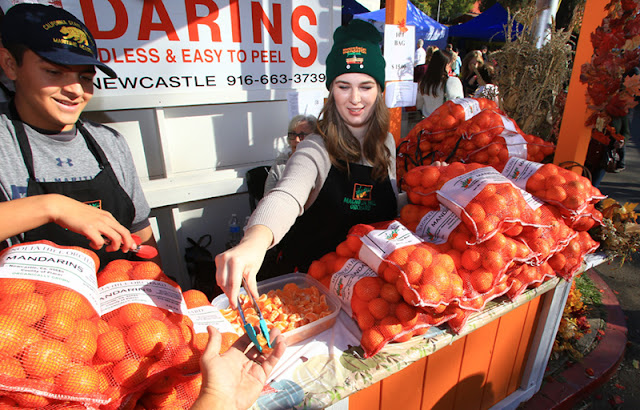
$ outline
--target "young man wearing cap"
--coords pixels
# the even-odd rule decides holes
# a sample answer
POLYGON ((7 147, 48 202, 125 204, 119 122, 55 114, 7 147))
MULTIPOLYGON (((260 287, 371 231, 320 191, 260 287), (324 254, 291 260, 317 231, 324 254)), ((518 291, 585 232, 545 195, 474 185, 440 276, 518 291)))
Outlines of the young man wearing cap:
POLYGON ((116 77, 115 72, 98 60, 95 41, 83 23, 74 16, 61 8, 36 4, 18 4, 8 10, 2 22, 1 32, 4 48, 0 48, 0 66, 15 85, 15 94, 10 102, 0 104, 0 177, 0 240, 7 239, 5 246, 28 241, 49 240, 60 245, 74 245, 96 249, 103 265, 114 259, 127 258, 124 253, 136 247, 130 232, 138 235, 144 244, 156 245, 148 219, 150 208, 144 196, 129 149, 123 136, 112 129, 92 122, 79 120, 80 115, 93 95, 93 79, 96 67, 111 77, 116 77))

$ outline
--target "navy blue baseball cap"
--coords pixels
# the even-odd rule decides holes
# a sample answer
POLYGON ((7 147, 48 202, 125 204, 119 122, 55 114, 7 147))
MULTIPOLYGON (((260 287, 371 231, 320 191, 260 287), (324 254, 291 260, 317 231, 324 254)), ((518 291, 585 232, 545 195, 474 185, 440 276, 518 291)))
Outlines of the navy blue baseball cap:
POLYGON ((117 77, 116 73, 97 58, 97 48, 93 37, 85 25, 72 14, 58 7, 47 5, 28 3, 22 3, 13 6, 8 10, 2 20, 1 29, 2 42, 5 47, 11 45, 22 44, 42 58, 56 64, 73 66, 78 65, 94 65, 111 78, 117 77))

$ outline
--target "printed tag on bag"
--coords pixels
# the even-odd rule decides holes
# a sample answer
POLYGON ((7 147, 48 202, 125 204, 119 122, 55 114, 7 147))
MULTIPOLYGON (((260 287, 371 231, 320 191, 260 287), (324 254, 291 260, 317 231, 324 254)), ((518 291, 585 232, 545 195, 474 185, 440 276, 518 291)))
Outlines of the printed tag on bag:
POLYGON ((177 289, 169 284, 164 282, 152 280, 132 280, 128 281, 116 282, 107 284, 99 288, 100 302, 103 315, 130 303, 138 303, 164 309, 174 313, 184 314, 187 310, 186 304, 179 289, 177 289))
POLYGON ((356 259, 350 258, 339 271, 333 274, 330 284, 330 291, 338 297, 342 303, 344 311, 352 317, 351 302, 355 285, 358 281, 365 277, 375 277, 377 275, 371 268, 361 261, 356 259))
POLYGON ((0 259, 0 278, 21 279, 26 279, 42 281, 69 288, 85 297, 91 304, 97 313, 100 314, 100 303, 98 295, 98 288, 95 263, 92 258, 83 252, 77 250, 57 247, 42 243, 35 243, 16 246, 3 253, 0 259))
POLYGON ((381 262, 387 258, 394 251, 399 248, 417 244, 423 241, 399 222, 393 221, 386 229, 378 230, 373 230, 361 238, 363 245, 360 250, 358 258, 367 264, 368 266, 377 271, 381 262))

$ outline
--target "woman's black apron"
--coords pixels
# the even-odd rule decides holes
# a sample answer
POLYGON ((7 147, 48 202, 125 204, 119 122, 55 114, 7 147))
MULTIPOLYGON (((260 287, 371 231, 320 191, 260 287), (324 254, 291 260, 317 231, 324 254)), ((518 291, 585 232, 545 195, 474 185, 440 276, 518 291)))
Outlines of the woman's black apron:
POLYGON ((350 228, 357 224, 367 224, 395 219, 397 215, 397 200, 388 175, 383 181, 375 181, 371 175, 373 167, 350 163, 348 172, 332 166, 325 182, 316 200, 296 221, 279 245, 282 255, 278 263, 278 272, 282 274, 296 271, 307 272, 310 263, 335 249, 340 242, 344 241, 350 228))
MULTIPOLYGON (((91 180, 55 182, 37 182, 34 171, 32 151, 29 142, 23 123, 19 119, 17 112, 12 102, 11 107, 12 121, 25 165, 29 175, 27 190, 27 197, 45 194, 60 194, 111 213, 116 220, 127 229, 131 228, 135 213, 135 208, 131 199, 121 186, 111 166, 99 145, 82 124, 78 120, 76 127, 83 137, 89 149, 99 164, 100 172, 91 180)), ((24 233, 24 240, 28 242, 42 240, 48 240, 62 246, 78 246, 92 250, 98 255, 102 266, 115 259, 128 259, 130 254, 119 251, 113 252, 106 252, 103 248, 97 251, 89 246, 90 241, 85 237, 62 227, 54 223, 49 223, 24 233)))

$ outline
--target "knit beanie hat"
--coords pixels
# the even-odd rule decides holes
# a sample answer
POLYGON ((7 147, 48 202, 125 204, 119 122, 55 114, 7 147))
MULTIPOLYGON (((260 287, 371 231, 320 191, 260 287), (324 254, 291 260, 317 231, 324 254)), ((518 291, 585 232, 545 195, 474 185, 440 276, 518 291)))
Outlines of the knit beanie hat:
POLYGON ((363 20, 353 19, 348 24, 337 28, 333 36, 333 46, 326 60, 326 86, 329 90, 334 79, 338 76, 345 73, 362 73, 367 74, 374 78, 384 92, 385 84, 385 61, 379 45, 383 37, 373 25, 363 20))

